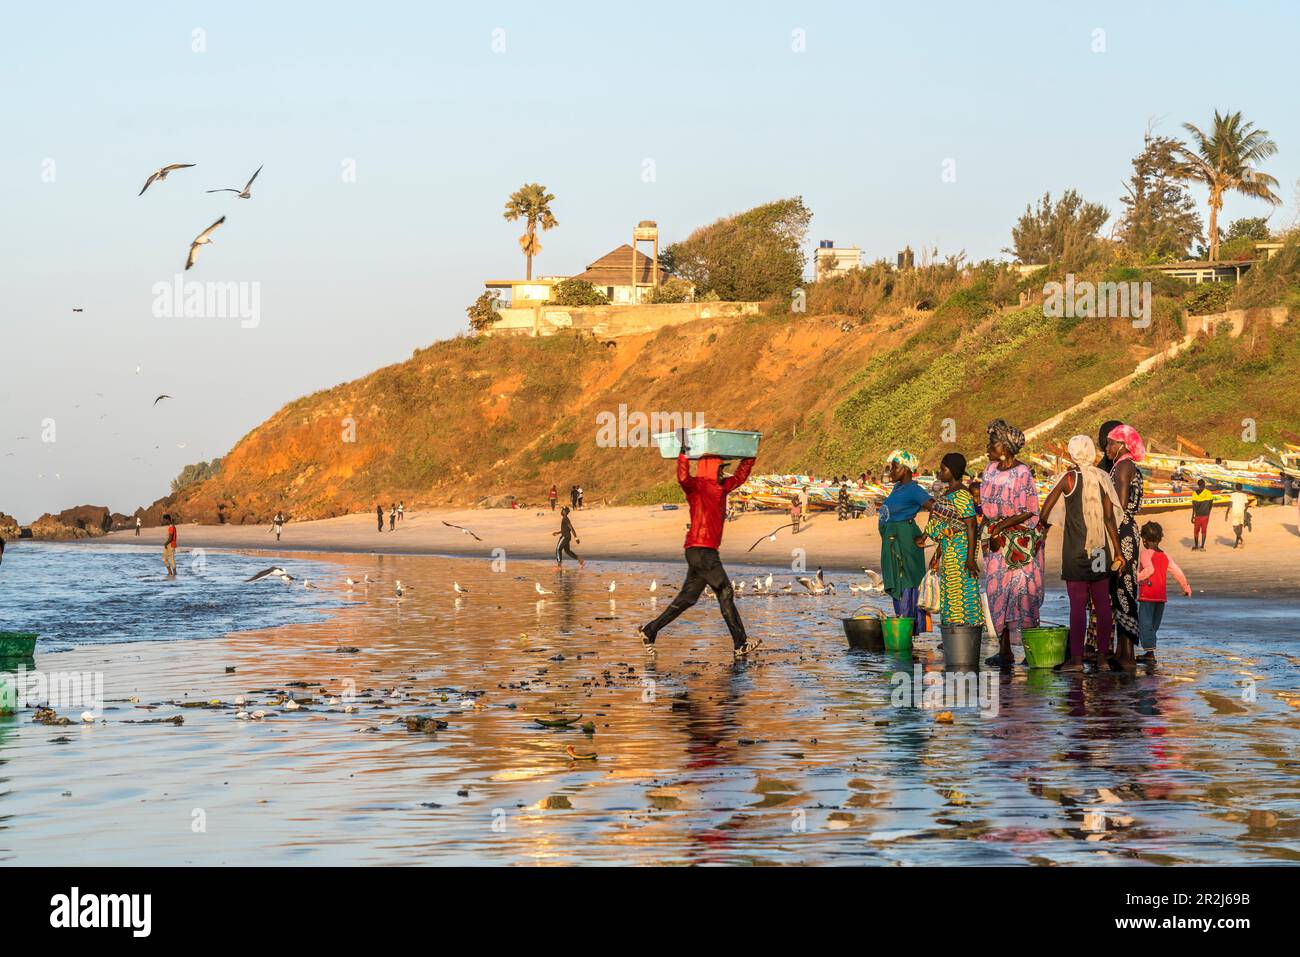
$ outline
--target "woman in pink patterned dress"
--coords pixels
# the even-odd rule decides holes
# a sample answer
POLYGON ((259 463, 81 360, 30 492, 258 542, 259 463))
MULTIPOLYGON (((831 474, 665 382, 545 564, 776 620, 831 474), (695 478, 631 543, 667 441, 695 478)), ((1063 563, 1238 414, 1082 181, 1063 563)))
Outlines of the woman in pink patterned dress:
POLYGON ((987 426, 989 464, 982 476, 979 491, 982 520, 988 537, 984 544, 984 559, 982 589, 987 597, 993 627, 999 638, 999 653, 986 660, 989 665, 1007 666, 1014 663, 1010 635, 1011 630, 1037 626, 1043 597, 1044 558, 1037 526, 1039 505, 1037 491, 1030 469, 1016 458, 1025 441, 1023 433, 1000 418, 987 426))

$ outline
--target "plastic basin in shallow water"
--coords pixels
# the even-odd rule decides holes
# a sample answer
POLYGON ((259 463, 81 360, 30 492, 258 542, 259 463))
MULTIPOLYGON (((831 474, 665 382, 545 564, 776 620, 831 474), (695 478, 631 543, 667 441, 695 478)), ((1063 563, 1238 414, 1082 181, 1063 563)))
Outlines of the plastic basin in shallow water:
POLYGON ((948 671, 978 671, 981 659, 980 649, 983 633, 983 625, 951 624, 942 623, 940 629, 945 666, 948 671))
POLYGON ((892 652, 910 652, 915 619, 910 617, 887 617, 882 619, 881 626, 885 648, 892 652))
POLYGON ((877 611, 875 614, 859 614, 841 620, 850 649, 880 652, 885 650, 882 626, 882 615, 877 611))
POLYGON ((1048 625, 1023 629, 1021 633, 1021 637, 1027 663, 1030 668, 1051 668, 1065 661, 1068 636, 1068 629, 1063 626, 1048 625))

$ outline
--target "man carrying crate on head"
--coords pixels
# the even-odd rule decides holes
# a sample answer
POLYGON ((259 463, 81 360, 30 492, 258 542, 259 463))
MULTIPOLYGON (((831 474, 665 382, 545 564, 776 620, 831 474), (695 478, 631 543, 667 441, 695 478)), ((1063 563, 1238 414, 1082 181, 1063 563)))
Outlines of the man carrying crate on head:
POLYGON ((639 628, 644 648, 653 653, 658 632, 696 603, 706 585, 712 588, 718 599, 722 615, 733 640, 733 652, 738 658, 755 650, 761 641, 748 638, 735 605, 730 578, 720 561, 718 551, 723 532, 728 494, 747 480, 755 461, 752 457, 742 459, 734 475, 726 476, 721 456, 707 454, 700 457, 695 476, 691 477, 687 433, 684 428, 680 433, 680 451, 677 457, 677 479, 687 498, 690 512, 690 521, 684 546, 688 571, 684 585, 666 610, 654 620, 639 628))

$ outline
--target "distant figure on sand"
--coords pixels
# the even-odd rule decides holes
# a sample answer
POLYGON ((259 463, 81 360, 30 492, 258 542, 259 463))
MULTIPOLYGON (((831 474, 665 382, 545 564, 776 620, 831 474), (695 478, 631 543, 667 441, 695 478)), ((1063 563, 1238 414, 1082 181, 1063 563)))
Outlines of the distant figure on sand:
POLYGON ((792 496, 790 505, 788 510, 792 526, 792 534, 798 534, 800 530, 800 526, 803 514, 803 506, 798 496, 792 496))
POLYGON ((135 536, 139 538, 141 531, 142 521, 140 516, 136 516, 135 523, 135 536))
POLYGON ((576 509, 578 505, 578 488, 576 485, 572 485, 570 489, 570 506, 572 509, 576 509))
POLYGON ((285 520, 282 512, 278 511, 277 512, 273 520, 273 527, 277 542, 281 541, 282 528, 285 520))
POLYGON ((1205 550, 1205 546, 1210 518, 1214 503, 1214 494, 1208 490, 1204 478, 1197 481, 1197 491, 1191 496, 1192 508, 1192 520, 1194 540, 1192 550, 1205 550))
POLYGON ((581 486, 577 486, 576 491, 576 495, 577 499, 576 504, 577 509, 581 510, 584 506, 584 492, 581 486))
POLYGON ((559 536, 555 551, 555 557, 557 570, 562 567, 563 555, 567 554, 579 562, 579 568, 585 567, 585 562, 573 552, 570 546, 571 540, 580 544, 580 539, 576 538, 576 531, 569 517, 571 509, 565 506, 561 511, 561 529, 553 533, 553 536, 559 536))
POLYGON ((1234 550, 1244 548, 1243 530, 1250 526, 1250 517, 1248 507, 1249 501, 1248 497, 1242 490, 1241 484, 1237 484, 1229 497, 1229 502, 1225 518, 1232 526, 1235 536, 1234 550))
POLYGON ((389 531, 395 531, 395 528, 397 516, 397 510, 396 503, 392 503, 390 507, 389 520, 389 531))
POLYGON ((723 459, 709 454, 700 458, 695 476, 691 477, 686 432, 683 428, 681 432, 681 451, 677 460, 677 479, 686 496, 690 512, 690 522, 684 548, 688 571, 684 585, 667 609, 655 619, 640 627, 644 648, 653 652, 658 633, 697 601, 707 585, 716 594, 722 615, 733 641, 733 654, 738 657, 747 655, 759 646, 760 640, 749 639, 735 605, 733 588, 728 574, 719 559, 718 550, 721 542, 728 494, 747 480, 755 462, 753 458, 742 459, 735 475, 725 475, 723 459))
POLYGON ((397 509, 397 517, 399 522, 404 520, 404 501, 399 501, 397 509))
POLYGON ((378 531, 382 533, 384 529, 384 518, 382 504, 377 504, 376 509, 378 527, 378 531))
POLYGON ((163 548, 163 562, 170 576, 174 577, 176 574, 175 553, 177 545, 177 530, 170 514, 165 514, 162 520, 168 523, 167 536, 163 548))
POLYGON ((557 486, 553 483, 548 494, 548 499, 551 511, 555 511, 557 502, 558 494, 557 486))

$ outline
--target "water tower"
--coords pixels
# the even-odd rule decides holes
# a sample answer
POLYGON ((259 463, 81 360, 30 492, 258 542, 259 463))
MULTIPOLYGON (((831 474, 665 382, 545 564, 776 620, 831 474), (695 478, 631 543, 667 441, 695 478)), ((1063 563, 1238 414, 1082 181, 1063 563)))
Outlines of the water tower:
POLYGON ((652 277, 651 288, 655 288, 659 285, 658 234, 656 221, 643 220, 634 228, 633 233, 631 265, 632 275, 633 301, 639 301, 636 292, 639 287, 645 287, 645 283, 639 282, 639 273, 636 256, 639 242, 649 242, 653 244, 652 277))

